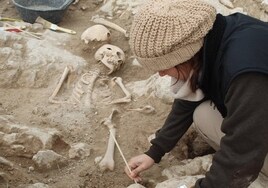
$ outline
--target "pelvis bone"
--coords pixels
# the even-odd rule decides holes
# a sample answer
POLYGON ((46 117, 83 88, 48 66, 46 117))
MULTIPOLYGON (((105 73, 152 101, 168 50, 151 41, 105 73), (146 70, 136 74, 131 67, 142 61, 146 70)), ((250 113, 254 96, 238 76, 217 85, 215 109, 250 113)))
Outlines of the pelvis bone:
POLYGON ((95 55, 95 59, 98 61, 99 61, 111 70, 108 73, 108 75, 115 71, 120 69, 120 67, 124 64, 125 60, 125 55, 123 51, 123 50, 116 46, 108 44, 105 44, 96 51, 95 55))

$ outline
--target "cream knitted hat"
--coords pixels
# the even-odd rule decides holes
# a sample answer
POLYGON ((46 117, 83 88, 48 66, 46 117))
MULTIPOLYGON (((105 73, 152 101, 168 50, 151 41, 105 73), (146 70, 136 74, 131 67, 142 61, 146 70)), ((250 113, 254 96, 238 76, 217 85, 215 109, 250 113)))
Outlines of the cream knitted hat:
POLYGON ((142 66, 153 71, 158 71, 171 68, 190 59, 199 51, 203 44, 204 37, 212 27, 216 17, 216 11, 214 7, 200 0, 149 0, 144 4, 142 5, 134 17, 130 33, 130 48, 142 66))

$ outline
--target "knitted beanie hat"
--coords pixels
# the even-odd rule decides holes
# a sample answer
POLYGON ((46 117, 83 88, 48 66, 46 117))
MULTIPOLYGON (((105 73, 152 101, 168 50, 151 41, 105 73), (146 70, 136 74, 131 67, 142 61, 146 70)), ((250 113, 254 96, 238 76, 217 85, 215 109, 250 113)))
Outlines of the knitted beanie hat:
POLYGON ((214 7, 200 0, 147 0, 140 8, 134 17, 130 33, 130 48, 142 66, 153 71, 158 71, 168 69, 186 61, 192 58, 200 49, 203 45, 203 41, 205 36, 212 27, 216 17, 216 11, 214 7))

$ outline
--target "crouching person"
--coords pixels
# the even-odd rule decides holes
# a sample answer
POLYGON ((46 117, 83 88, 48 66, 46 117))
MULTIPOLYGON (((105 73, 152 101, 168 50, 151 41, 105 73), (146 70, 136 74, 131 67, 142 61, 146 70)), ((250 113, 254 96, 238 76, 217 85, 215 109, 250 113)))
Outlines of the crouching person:
POLYGON ((125 170, 129 177, 137 181, 141 180, 140 173, 149 168, 155 163, 159 163, 165 153, 170 152, 194 121, 195 126, 207 141, 217 150, 213 158, 212 166, 203 179, 198 180, 195 185, 196 188, 246 188, 256 179, 261 172, 268 175, 266 156, 268 151, 268 28, 268 24, 254 18, 238 13, 227 16, 217 14, 214 7, 200 0, 148 0, 135 15, 130 34, 130 46, 133 53, 144 68, 153 73, 158 72, 160 76, 171 76, 171 90, 175 98, 172 108, 163 126, 156 134, 155 139, 151 140, 151 146, 146 152, 131 159, 128 163, 132 171, 125 170))

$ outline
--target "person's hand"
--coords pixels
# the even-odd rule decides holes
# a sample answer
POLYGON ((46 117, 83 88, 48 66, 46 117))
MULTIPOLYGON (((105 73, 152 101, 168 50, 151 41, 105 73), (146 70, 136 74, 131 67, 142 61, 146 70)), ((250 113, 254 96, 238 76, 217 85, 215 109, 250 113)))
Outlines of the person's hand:
POLYGON ((153 159, 147 155, 145 154, 141 154, 141 155, 131 158, 128 164, 130 168, 131 172, 129 170, 127 166, 125 168, 125 172, 131 179, 136 181, 139 182, 142 180, 140 176, 140 173, 148 169, 153 166, 154 162, 155 163, 153 159))

